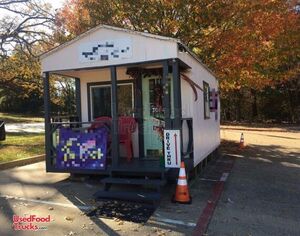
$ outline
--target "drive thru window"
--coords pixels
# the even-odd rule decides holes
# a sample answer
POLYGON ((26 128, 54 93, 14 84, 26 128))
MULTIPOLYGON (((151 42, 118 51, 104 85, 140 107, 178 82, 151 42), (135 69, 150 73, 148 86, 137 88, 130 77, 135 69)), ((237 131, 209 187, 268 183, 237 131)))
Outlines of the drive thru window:
MULTIPOLYGON (((101 85, 91 85, 89 89, 90 89, 90 107, 92 121, 93 120, 98 117, 105 116, 111 116, 111 84, 103 84, 101 85)), ((134 103, 133 96, 133 84, 131 83, 118 84, 118 111, 119 115, 123 115, 131 116, 133 113, 133 107, 134 103)))
POLYGON ((204 104, 204 119, 209 119, 210 117, 210 89, 209 84, 204 81, 203 82, 203 88, 204 100, 203 98, 204 104))

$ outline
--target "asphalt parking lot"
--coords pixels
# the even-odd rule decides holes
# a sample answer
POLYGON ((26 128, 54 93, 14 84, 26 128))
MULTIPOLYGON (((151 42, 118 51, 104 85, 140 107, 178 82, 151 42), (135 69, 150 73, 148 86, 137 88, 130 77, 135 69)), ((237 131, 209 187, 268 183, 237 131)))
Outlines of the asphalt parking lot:
MULTIPOLYGON (((102 205, 107 205, 108 203, 104 201, 95 202, 92 196, 95 192, 103 187, 99 179, 94 178, 83 181, 76 181, 70 180, 68 174, 61 174, 45 173, 44 165, 43 161, 38 163, 3 171, 0 172, 0 209, 1 207, 0 219, 2 226, 0 229, 0 235, 42 235, 75 235, 191 235, 197 223, 198 218, 205 206, 213 186, 214 182, 207 182, 199 179, 191 182, 191 187, 190 191, 194 202, 190 205, 175 204, 170 201, 174 190, 174 186, 168 186, 164 188, 161 202, 146 223, 141 222, 139 223, 123 220, 118 217, 107 217, 96 214, 87 214, 102 205), (50 222, 38 223, 39 227, 47 227, 42 231, 26 231, 28 230, 17 231, 12 228, 13 220, 13 215, 29 217, 31 215, 35 215, 38 217, 46 217, 50 215, 50 222)), ((215 171, 211 170, 206 172, 210 175, 215 171)))
MULTIPOLYGON (((298 131, 272 132, 264 131, 244 131, 246 148, 242 150, 238 149, 236 142, 239 138, 241 130, 227 129, 221 132, 224 141, 220 151, 228 156, 210 161, 203 172, 190 182, 190 190, 193 200, 191 205, 174 204, 170 201, 175 187, 169 185, 163 189, 162 199, 158 207, 154 209, 148 220, 144 223, 127 220, 121 217, 112 217, 108 215, 98 214, 97 210, 111 204, 104 201, 95 202, 92 196, 95 192, 103 187, 98 178, 90 178, 83 181, 72 181, 67 174, 46 173, 43 162, 15 168, 0 172, 0 235, 192 235, 199 226, 199 222, 208 221, 208 229, 204 235, 300 235, 300 203, 300 187, 299 183, 300 175, 300 137, 298 131), (223 186, 220 199, 210 217, 205 217, 205 210, 212 203, 211 199, 216 185, 224 173, 224 165, 234 157, 235 161, 232 170, 223 186), (49 222, 41 222, 37 225, 44 231, 15 230, 13 226, 13 215, 22 216, 50 217, 49 222), (204 215, 204 221, 199 221, 204 215), (97 214, 88 214, 93 212, 97 214)), ((137 204, 132 204, 132 208, 144 207, 137 204)))
POLYGON ((226 183, 224 191, 212 218, 207 233, 209 235, 279 235, 300 235, 300 133, 299 129, 250 129, 244 132, 246 147, 244 150, 237 150, 233 142, 239 139, 242 130, 229 129, 221 131, 222 138, 227 141, 223 146, 223 153, 229 153, 236 158, 234 167, 226 183))

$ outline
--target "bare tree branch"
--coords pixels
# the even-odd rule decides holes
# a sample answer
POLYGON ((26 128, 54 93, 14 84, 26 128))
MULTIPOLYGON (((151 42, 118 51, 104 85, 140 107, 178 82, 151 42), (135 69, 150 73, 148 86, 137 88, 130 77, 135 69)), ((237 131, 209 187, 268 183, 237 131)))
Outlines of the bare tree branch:
POLYGON ((2 17, 0 20, 0 57, 4 57, 8 55, 10 51, 15 50, 23 50, 30 54, 34 55, 34 49, 35 45, 39 43, 44 42, 50 41, 51 31, 54 25, 55 16, 51 13, 49 5, 41 3, 36 0, 0 0, 0 9, 6 10, 12 13, 12 15, 2 17))
POLYGON ((5 6, 17 3, 24 3, 30 1, 28 0, 3 0, 0 2, 0 6, 5 6))

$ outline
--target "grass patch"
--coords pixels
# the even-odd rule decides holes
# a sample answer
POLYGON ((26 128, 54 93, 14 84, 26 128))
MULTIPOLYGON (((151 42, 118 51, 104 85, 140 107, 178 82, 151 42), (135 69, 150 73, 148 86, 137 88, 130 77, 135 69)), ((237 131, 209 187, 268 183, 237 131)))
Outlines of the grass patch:
POLYGON ((6 136, 6 140, 4 141, 0 141, 0 163, 14 160, 26 158, 37 155, 43 154, 45 153, 44 146, 44 134, 28 133, 7 133, 6 136))
POLYGON ((44 120, 44 118, 39 116, 29 115, 21 114, 5 113, 1 113, 0 111, 0 120, 4 120, 6 124, 7 123, 26 123, 39 122, 43 122, 44 120))

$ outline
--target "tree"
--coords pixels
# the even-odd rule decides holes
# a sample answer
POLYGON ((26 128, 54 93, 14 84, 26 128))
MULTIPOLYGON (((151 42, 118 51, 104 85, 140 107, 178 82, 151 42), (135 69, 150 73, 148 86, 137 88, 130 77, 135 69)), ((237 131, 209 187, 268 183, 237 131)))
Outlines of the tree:
MULTIPOLYGON (((299 76, 299 54, 300 31, 299 16, 296 5, 298 1, 274 0, 255 0, 251 1, 237 0, 204 0, 200 1, 194 0, 142 0, 138 1, 132 0, 69 0, 57 17, 57 34, 62 42, 71 38, 99 24, 106 24, 124 27, 130 29, 179 38, 193 50, 216 74, 220 82, 222 100, 230 99, 231 95, 236 96, 235 103, 242 104, 240 99, 242 94, 248 102, 253 103, 249 106, 248 117, 250 112, 253 119, 258 116, 258 94, 266 88, 291 87, 299 76)), ((234 112, 236 117, 242 112, 238 104, 235 108, 240 110, 234 112)), ((291 112, 297 108, 300 104, 294 104, 291 112)))
POLYGON ((35 50, 33 50, 34 46, 41 43, 48 44, 55 17, 50 10, 50 5, 44 4, 35 0, 0 0, 0 9, 4 12, 11 13, 8 15, 3 16, 0 20, 0 57, 6 57, 10 51, 14 50, 18 50, 34 55, 35 50))
MULTIPOLYGON (((0 59, 0 111, 31 113, 38 113, 42 112, 43 106, 43 81, 41 77, 41 70, 38 58, 23 53, 17 50, 11 53, 11 55, 5 58, 0 59)), ((69 114, 74 114, 75 108, 75 81, 58 76, 51 76, 50 85, 52 108, 52 113, 69 114)))
POLYGON ((162 0, 143 0, 139 1, 129 0, 124 1, 116 0, 69 0, 62 11, 58 14, 57 21, 60 30, 64 33, 68 32, 71 38, 101 23, 120 26, 140 31, 146 31, 156 34, 179 38, 191 48, 206 63, 213 69, 221 80, 222 89, 238 89, 242 86, 247 86, 256 89, 260 89, 271 83, 290 78, 299 72, 297 61, 299 57, 299 23, 299 18, 287 1, 279 0, 257 0, 253 1, 233 0, 198 1, 194 0, 178 0, 174 1, 162 0), (287 40, 290 41, 289 47, 285 44, 287 40))
MULTIPOLYGON (((0 10, 11 14, 2 17, 0 24, 0 111, 31 113, 41 112, 43 108, 43 88, 39 58, 35 57, 42 52, 51 48, 56 43, 53 39, 53 29, 55 17, 50 10, 51 6, 34 0, 0 0, 0 10)), ((75 94, 74 81, 67 80, 56 75, 55 80, 50 81, 52 104, 52 112, 57 113, 74 112, 74 98, 75 94)))
POLYGON ((0 109, 8 111, 30 112, 38 111, 41 107, 43 99, 42 98, 42 90, 43 92, 42 81, 40 75, 40 66, 39 62, 36 58, 30 57, 20 52, 17 51, 12 53, 12 55, 8 57, 0 59, 0 89, 1 87, 0 98, 3 100, 0 105, 0 109))

